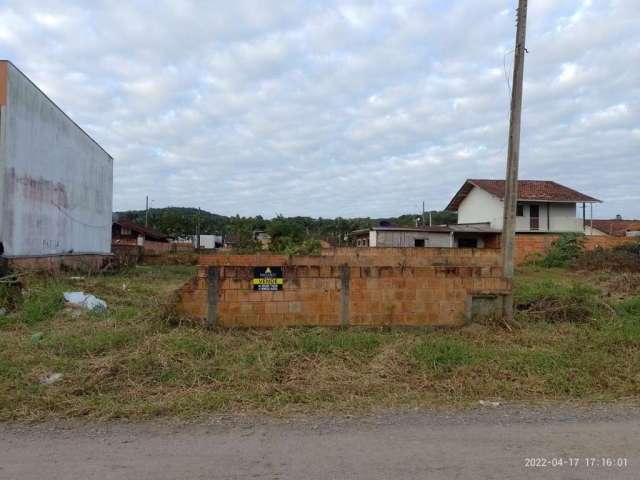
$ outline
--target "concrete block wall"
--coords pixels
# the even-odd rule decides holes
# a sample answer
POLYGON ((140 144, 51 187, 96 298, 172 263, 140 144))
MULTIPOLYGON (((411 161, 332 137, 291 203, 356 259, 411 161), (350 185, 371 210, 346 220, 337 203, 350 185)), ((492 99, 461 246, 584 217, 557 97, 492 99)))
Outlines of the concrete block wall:
POLYGON ((197 276, 180 290, 179 312, 203 324, 226 327, 268 327, 302 325, 346 326, 351 325, 460 326, 470 320, 474 296, 493 296, 501 307, 502 297, 511 287, 502 277, 499 251, 471 249, 414 249, 376 248, 368 249, 338 248, 319 256, 292 257, 275 255, 216 255, 200 257, 197 276), (252 290, 253 267, 276 266, 283 268, 284 286, 282 291, 263 292, 252 290))

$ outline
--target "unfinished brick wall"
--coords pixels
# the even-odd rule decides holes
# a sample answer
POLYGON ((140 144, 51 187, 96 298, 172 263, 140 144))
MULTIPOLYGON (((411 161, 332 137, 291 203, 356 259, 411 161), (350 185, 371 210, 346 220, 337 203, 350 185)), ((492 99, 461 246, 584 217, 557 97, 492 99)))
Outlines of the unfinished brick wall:
MULTIPOLYGON (((557 234, 517 234, 515 242, 514 259, 515 264, 518 265, 525 263, 533 258, 537 255, 544 255, 550 246, 561 236, 557 234)), ((615 246, 639 241, 631 237, 595 236, 585 236, 583 245, 586 250, 592 250, 596 248, 611 248, 615 246)))
POLYGON ((214 255, 200 257, 197 277, 180 290, 179 312, 204 324, 220 326, 268 327, 302 325, 344 326, 351 325, 462 325, 471 318, 474 297, 495 300, 496 306, 501 305, 503 295, 509 291, 510 285, 502 278, 499 250, 438 248, 416 249, 374 248, 368 249, 338 248, 323 252, 323 256, 235 255, 214 255), (283 267, 284 282, 283 291, 260 292, 252 290, 253 267, 283 267))

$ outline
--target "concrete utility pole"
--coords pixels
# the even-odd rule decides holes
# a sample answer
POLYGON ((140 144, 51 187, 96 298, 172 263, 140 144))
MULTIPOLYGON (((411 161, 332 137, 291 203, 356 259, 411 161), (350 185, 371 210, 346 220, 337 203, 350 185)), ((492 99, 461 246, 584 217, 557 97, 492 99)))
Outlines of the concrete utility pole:
MULTIPOLYGON (((507 167, 506 172, 504 204, 503 227, 502 235, 503 273, 505 278, 512 281, 514 273, 514 252, 515 230, 518 190, 517 186, 518 176, 521 117, 523 86, 523 76, 526 32, 527 0, 519 0, 517 15, 516 41, 514 57, 513 83, 510 114, 507 167)), ((505 300, 505 320, 508 322, 513 320, 513 296, 509 294, 505 300)))
POLYGON ((145 227, 148 227, 148 222, 149 204, 149 199, 147 194, 146 199, 146 203, 145 220, 145 227))
POLYGON ((201 211, 200 207, 198 207, 196 231, 196 233, 197 238, 196 239, 196 250, 199 250, 201 245, 200 238, 200 217, 201 211))
POLYGON ((422 224, 424 228, 426 225, 425 208, 425 203, 423 200, 422 205, 422 224))

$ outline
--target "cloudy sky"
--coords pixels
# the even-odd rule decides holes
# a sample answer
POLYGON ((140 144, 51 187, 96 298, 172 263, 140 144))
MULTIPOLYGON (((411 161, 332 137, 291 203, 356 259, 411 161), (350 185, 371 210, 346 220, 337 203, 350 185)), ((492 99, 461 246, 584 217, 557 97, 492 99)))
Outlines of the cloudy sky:
MULTIPOLYGON (((508 81, 512 71, 516 0, 420 1, 213 0, 209 1, 90 1, 0 0, 0 57, 12 60, 115 157, 114 209, 142 209, 147 193, 155 206, 198 206, 221 214, 339 216, 386 216, 415 211, 424 199, 428 208, 442 209, 465 179, 504 177, 509 100, 508 81)), ((595 208, 597 216, 640 216, 640 5, 637 0, 531 0, 529 10, 520 178, 555 180, 606 201, 595 208)))

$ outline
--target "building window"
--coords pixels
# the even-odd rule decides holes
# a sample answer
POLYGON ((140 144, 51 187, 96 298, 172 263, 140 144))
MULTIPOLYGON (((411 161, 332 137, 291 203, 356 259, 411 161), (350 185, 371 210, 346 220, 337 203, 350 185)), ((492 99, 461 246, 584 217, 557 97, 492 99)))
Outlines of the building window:
POLYGON ((516 215, 520 217, 523 217, 524 215, 524 207, 522 204, 518 204, 517 206, 517 210, 516 215))
POLYGON ((425 247, 425 239, 415 239, 414 242, 414 246, 417 247, 425 247))
POLYGON ((478 240, 475 238, 460 238, 458 241, 458 247, 461 248, 477 248, 478 246, 478 240))

